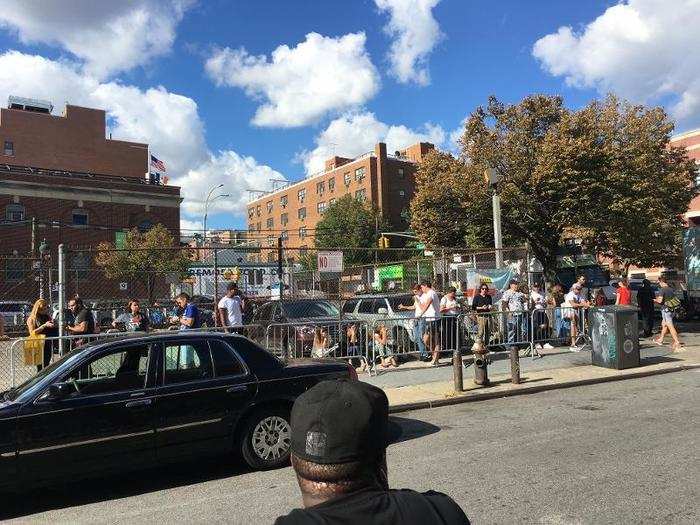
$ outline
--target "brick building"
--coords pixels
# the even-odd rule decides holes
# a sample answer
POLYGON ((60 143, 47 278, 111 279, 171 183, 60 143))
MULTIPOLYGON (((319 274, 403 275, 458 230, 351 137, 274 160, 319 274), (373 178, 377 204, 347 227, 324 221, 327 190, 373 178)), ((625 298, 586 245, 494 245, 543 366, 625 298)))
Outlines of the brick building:
MULTIPOLYGON (((695 182, 696 186, 700 185, 700 129, 696 129, 685 133, 674 136, 671 140, 671 145, 679 147, 685 147, 689 157, 694 160, 698 168, 695 182)), ((700 226, 700 196, 693 198, 690 204, 686 216, 689 226, 700 226)))
MULTIPOLYGON (((116 242, 124 230, 135 228, 145 230, 160 222, 179 239, 179 219, 180 191, 178 187, 149 183, 146 179, 148 159, 148 145, 105 138, 105 111, 67 105, 62 116, 52 116, 50 103, 11 97, 9 107, 0 110, 0 142, 3 146, 0 157, 0 264, 0 300, 30 298, 36 296, 36 286, 32 268, 32 258, 37 256, 37 248, 44 238, 48 244, 50 258, 44 264, 56 265, 57 246, 62 243, 75 250, 93 247, 104 241, 116 242)), ((75 269, 76 282, 94 273, 82 270, 93 265, 92 258, 84 252, 76 252, 67 261, 68 268, 75 269)), ((86 297, 110 294, 112 285, 98 291, 83 282, 81 294, 86 297)))
POLYGON ((252 235, 263 238, 262 246, 274 246, 277 242, 277 237, 281 236, 287 248, 312 248, 315 228, 326 208, 338 198, 349 194, 376 207, 391 225, 393 230, 406 230, 408 226, 405 215, 414 192, 417 164, 434 146, 428 143, 418 143, 392 155, 387 154, 386 144, 378 143, 372 152, 350 159, 336 156, 326 161, 324 171, 269 193, 265 193, 248 204, 248 228, 252 235))

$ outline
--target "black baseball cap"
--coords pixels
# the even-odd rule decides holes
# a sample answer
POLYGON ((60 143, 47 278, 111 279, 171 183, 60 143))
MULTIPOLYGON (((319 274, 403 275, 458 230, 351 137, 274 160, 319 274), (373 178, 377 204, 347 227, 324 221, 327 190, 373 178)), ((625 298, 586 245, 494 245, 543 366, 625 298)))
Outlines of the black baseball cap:
POLYGON ((321 464, 339 464, 353 462, 370 462, 381 457, 389 442, 388 400, 383 390, 364 382, 346 379, 339 379, 319 383, 297 398, 292 410, 291 419, 292 434, 291 439, 291 450, 294 455, 304 460, 321 464))

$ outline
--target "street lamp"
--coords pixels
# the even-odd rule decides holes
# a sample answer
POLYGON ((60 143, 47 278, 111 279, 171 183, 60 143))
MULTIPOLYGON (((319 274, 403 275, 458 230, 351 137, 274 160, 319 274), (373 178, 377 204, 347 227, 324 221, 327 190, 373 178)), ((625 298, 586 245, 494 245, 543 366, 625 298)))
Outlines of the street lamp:
POLYGON ((501 268, 503 265, 502 240, 500 198, 497 191, 498 185, 502 178, 500 172, 494 168, 489 168, 484 172, 484 177, 492 192, 493 225, 494 229, 494 247, 496 251, 496 268, 501 268))
POLYGON ((216 196, 212 199, 211 197, 213 192, 218 189, 223 187, 225 185, 222 183, 218 185, 211 188, 205 200, 204 212, 203 225, 203 239, 205 244, 206 242, 207 229, 208 209, 209 203, 219 198, 224 197, 229 197, 229 194, 221 194, 216 196))

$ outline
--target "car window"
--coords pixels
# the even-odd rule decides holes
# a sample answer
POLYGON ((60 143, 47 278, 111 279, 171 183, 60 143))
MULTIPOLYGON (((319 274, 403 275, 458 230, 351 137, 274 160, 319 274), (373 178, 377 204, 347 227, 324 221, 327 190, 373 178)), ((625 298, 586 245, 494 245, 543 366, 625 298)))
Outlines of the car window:
POLYGON ((167 385, 213 378, 213 374, 211 358, 209 348, 205 340, 198 341, 178 342, 169 342, 164 345, 164 383, 167 385))
POLYGON ((413 300, 413 296, 409 294, 391 297, 388 300, 391 307, 392 311, 397 312, 395 311, 400 311, 399 307, 400 305, 407 306, 413 306, 414 301, 413 300))
POLYGON ((337 307, 333 304, 327 301, 286 301, 282 303, 282 310, 288 319, 311 317, 338 317, 340 313, 337 307))
POLYGON ((372 299, 363 299, 360 303, 358 310, 358 313, 373 313, 373 308, 374 300, 372 299))
POLYGON ((377 314, 378 314, 380 309, 388 310, 387 302, 385 298, 378 298, 374 300, 372 307, 372 313, 377 314))
POLYGON ((273 305, 273 303, 266 303, 260 307, 256 313, 256 319, 265 320, 269 320, 270 318, 271 309, 273 305))
POLYGON ((356 305, 357 305, 358 301, 359 300, 352 299, 344 302, 342 309, 343 314, 344 313, 353 313, 356 305))
POLYGON ((222 341, 216 340, 210 340, 209 343, 216 377, 232 376, 245 374, 245 370, 242 364, 229 346, 222 341))
POLYGON ((70 383, 76 390, 76 395, 108 394, 123 391, 136 390, 145 388, 150 350, 149 345, 139 345, 134 347, 120 348, 96 357, 72 372, 64 383, 70 383))

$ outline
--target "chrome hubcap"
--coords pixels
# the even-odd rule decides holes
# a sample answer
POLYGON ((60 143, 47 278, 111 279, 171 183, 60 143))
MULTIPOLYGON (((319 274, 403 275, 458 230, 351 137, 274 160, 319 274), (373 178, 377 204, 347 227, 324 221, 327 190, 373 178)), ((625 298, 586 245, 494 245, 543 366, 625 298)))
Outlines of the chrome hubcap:
POLYGON ((280 417, 276 416, 270 416, 260 421, 254 429, 252 436, 252 441, 253 449, 260 458, 267 461, 278 459, 288 451, 290 447, 291 434, 290 427, 287 421, 280 417))

